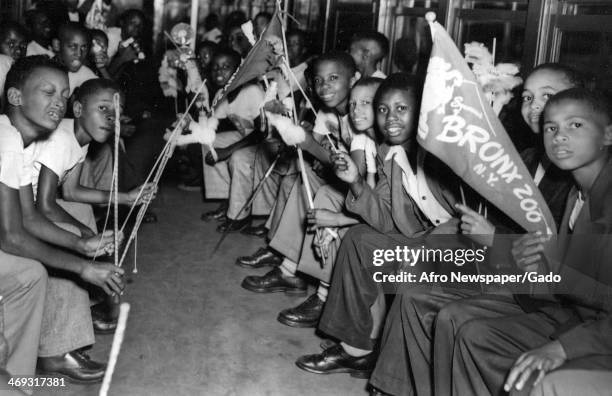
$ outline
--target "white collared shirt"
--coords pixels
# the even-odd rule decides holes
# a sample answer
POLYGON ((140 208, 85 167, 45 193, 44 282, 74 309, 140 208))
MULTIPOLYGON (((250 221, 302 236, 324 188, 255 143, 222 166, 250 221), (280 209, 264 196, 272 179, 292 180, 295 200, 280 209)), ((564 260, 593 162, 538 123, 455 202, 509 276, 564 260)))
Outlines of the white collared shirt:
POLYGON ((435 226, 446 222, 453 217, 438 201, 429 188, 423 166, 425 157, 425 153, 420 150, 417 156, 417 168, 416 175, 411 166, 406 153, 403 147, 398 145, 390 148, 385 160, 393 159, 400 167, 403 171, 402 178, 402 183, 405 190, 417 205, 422 212, 430 221, 435 226))
POLYGON ((579 190, 578 195, 571 213, 570 216, 568 224, 570 231, 573 231, 575 223, 580 213, 585 202, 581 192, 579 190))

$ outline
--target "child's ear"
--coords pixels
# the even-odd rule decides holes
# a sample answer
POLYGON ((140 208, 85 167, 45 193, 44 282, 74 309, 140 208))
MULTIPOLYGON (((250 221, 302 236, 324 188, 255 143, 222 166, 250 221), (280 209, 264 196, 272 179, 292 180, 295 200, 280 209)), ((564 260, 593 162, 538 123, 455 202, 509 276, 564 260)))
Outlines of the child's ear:
POLYGON ((82 105, 80 101, 75 100, 73 104, 73 112, 74 118, 80 118, 82 113, 82 105))
POLYGON ((60 42, 58 38, 54 38, 53 40, 52 38, 52 48, 54 52, 59 53, 60 49, 60 42))
POLYGON ((350 87, 352 88, 355 83, 361 78, 361 75, 357 70, 354 75, 351 77, 350 82, 350 87))
POLYGON ((7 90, 7 99, 9 103, 13 106, 20 106, 22 103, 22 98, 21 91, 16 88, 12 87, 7 90))

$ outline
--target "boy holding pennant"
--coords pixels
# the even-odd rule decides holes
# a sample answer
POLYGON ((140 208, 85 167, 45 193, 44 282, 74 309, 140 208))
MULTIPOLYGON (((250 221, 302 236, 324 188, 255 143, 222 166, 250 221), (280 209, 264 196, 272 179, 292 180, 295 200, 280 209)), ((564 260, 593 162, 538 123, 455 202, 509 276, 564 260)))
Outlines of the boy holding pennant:
POLYGON ((417 139, 424 148, 442 160, 471 187, 528 231, 540 230, 547 234, 555 233, 555 225, 551 214, 529 173, 503 127, 488 103, 475 77, 452 40, 440 24, 434 21, 436 14, 428 13, 434 41, 423 94, 417 139))

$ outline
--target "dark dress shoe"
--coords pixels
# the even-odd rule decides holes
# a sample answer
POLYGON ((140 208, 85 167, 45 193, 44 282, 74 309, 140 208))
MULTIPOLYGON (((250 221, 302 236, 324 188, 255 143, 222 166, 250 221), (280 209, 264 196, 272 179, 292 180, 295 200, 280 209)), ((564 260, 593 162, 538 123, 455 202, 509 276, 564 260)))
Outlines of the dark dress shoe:
POLYGON ((261 224, 257 226, 251 226, 244 228, 241 232, 242 234, 254 236, 258 237, 262 237, 262 238, 266 236, 268 232, 268 230, 265 226, 265 224, 261 224))
POLYGON ((321 374, 344 373, 348 373, 352 376, 358 378, 368 378, 375 366, 376 360, 375 354, 371 353, 362 357, 354 357, 347 354, 339 344, 325 350, 319 354, 301 356, 295 363, 299 368, 312 373, 321 374))
POLYGON ((250 225, 251 221, 250 216, 240 220, 235 220, 228 218, 221 224, 216 228, 216 231, 222 233, 228 233, 237 232, 250 225))
POLYGON ((308 327, 316 327, 322 312, 323 307, 325 302, 320 299, 316 293, 314 293, 299 305, 293 308, 286 309, 280 312, 277 318, 279 322, 288 326, 293 327, 307 328, 308 327))
POLYGON ((262 276, 247 276, 243 281, 241 285, 244 289, 254 292, 259 293, 286 292, 284 293, 295 295, 305 295, 308 287, 303 279, 296 277, 284 277, 281 270, 277 267, 262 276))
POLYGON ((253 255, 249 256, 242 256, 237 259, 236 262, 237 265, 247 268, 258 268, 264 266, 277 266, 281 264, 283 259, 282 257, 266 247, 262 247, 256 251, 253 255))
POLYGON ((81 351, 73 351, 60 356, 38 358, 37 367, 37 372, 42 375, 52 375, 64 377, 69 381, 75 383, 82 383, 86 384, 100 382, 104 376, 106 365, 92 360, 87 354, 81 351))
POLYGON ((228 204, 226 203, 222 203, 217 209, 203 213, 200 219, 203 221, 207 221, 220 220, 224 218, 226 214, 228 208, 228 204))

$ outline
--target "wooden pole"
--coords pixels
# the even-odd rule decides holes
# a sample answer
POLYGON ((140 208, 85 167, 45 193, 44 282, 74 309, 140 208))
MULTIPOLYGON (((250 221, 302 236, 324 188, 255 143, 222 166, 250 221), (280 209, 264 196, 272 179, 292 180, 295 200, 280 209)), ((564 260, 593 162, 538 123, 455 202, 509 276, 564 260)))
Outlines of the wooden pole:
POLYGON ((199 4, 199 0, 192 0, 191 3, 191 7, 190 24, 193 34, 193 38, 192 38, 190 46, 193 51, 195 51, 197 36, 198 12, 199 4))

